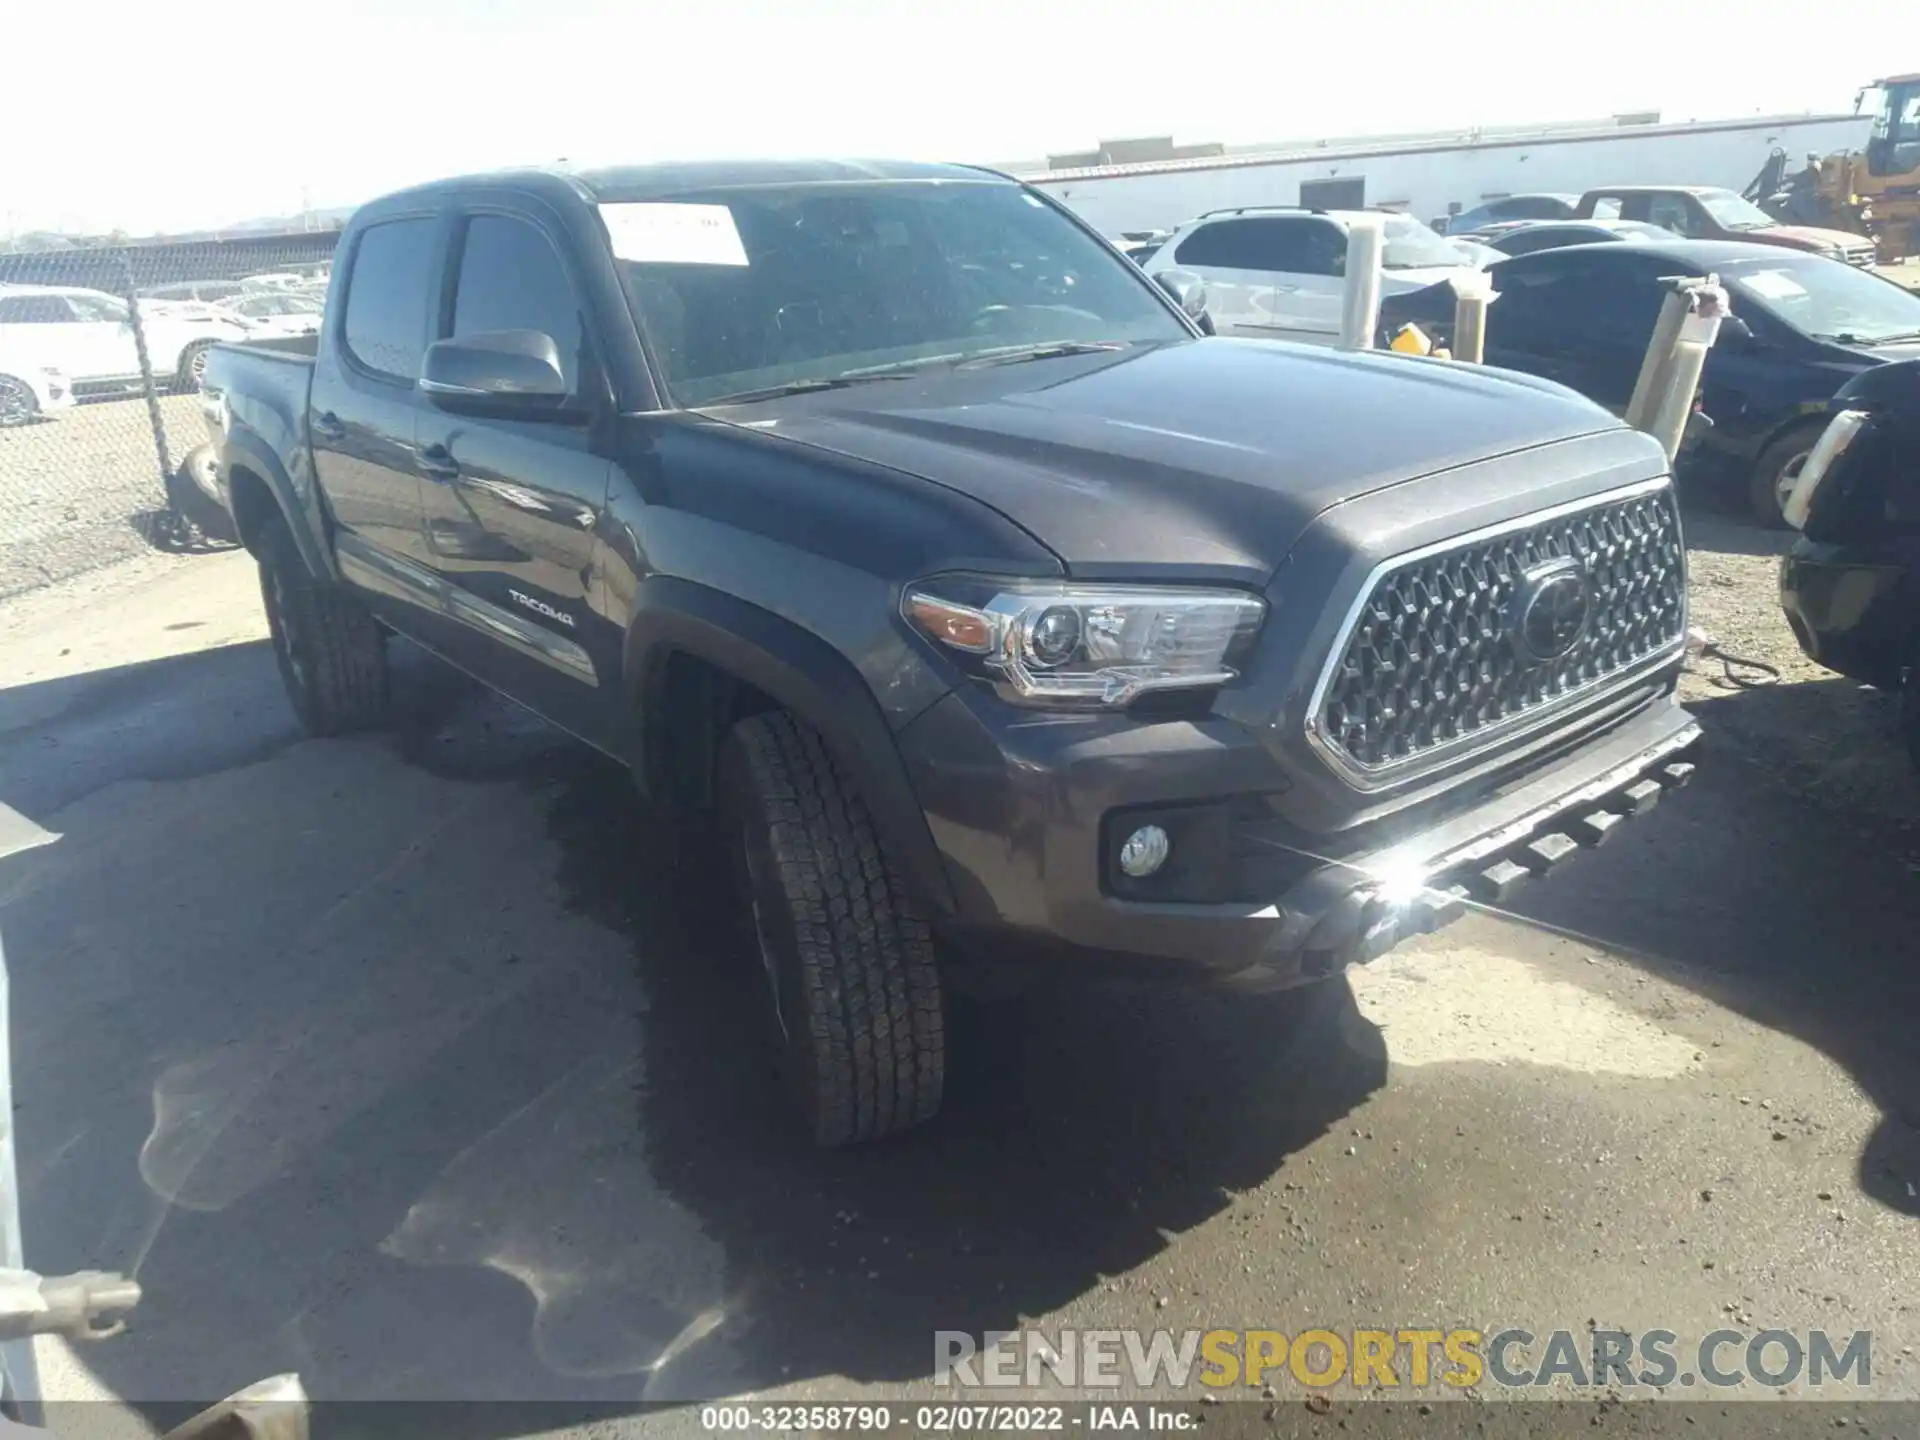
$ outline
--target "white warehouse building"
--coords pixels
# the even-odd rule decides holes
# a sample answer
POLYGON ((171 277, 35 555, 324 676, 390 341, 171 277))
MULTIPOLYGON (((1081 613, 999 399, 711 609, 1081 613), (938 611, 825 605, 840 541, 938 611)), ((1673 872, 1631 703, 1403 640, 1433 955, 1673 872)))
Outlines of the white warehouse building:
POLYGON ((1175 146, 1169 138, 1106 142, 1096 151, 1001 166, 1032 184, 1048 189, 1107 235, 1172 228, 1205 211, 1260 205, 1300 205, 1327 209, 1393 208, 1432 222, 1513 193, 1577 192, 1612 184, 1699 184, 1744 189, 1778 147, 1796 170, 1807 156, 1864 147, 1872 119, 1867 115, 1812 114, 1663 123, 1657 114, 1645 113, 1589 122, 1387 137, 1335 139, 1255 147, 1175 146))

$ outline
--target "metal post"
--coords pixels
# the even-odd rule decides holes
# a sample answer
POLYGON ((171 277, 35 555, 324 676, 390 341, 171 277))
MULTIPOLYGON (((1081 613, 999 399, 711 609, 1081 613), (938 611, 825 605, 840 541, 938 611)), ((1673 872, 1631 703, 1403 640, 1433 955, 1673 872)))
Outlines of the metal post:
POLYGON ((1640 429, 1648 429, 1660 390, 1661 375, 1668 365, 1682 325, 1691 310, 1691 304, 1683 284, 1697 284, 1705 281, 1684 282, 1667 296, 1659 315, 1624 417, 1627 424, 1640 429))
POLYGON ((1381 300, 1381 261, 1384 239, 1384 219, 1378 213, 1353 216, 1349 223, 1340 345, 1349 349, 1370 349, 1374 346, 1381 300))
POLYGON ((1461 271, 1449 279, 1456 297, 1456 308, 1451 353, 1453 359, 1470 363, 1483 363, 1487 308, 1497 295, 1493 288, 1493 277, 1483 270, 1461 271))
POLYGON ((120 257, 122 295, 128 308, 150 423, 154 437, 162 485, 166 485, 172 469, 144 324, 137 298, 130 257, 123 251, 120 257))
POLYGON ((1678 332, 1671 357, 1663 375, 1663 386, 1648 429, 1662 444, 1670 463, 1676 458, 1690 417, 1707 353, 1716 341, 1723 320, 1729 313, 1727 292, 1711 277, 1704 283, 1691 285, 1685 293, 1689 309, 1678 332))

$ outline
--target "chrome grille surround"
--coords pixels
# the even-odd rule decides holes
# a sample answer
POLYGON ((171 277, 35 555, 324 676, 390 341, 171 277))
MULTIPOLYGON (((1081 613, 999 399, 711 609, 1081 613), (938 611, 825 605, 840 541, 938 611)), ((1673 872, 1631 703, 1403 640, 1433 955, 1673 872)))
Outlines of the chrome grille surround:
POLYGON ((1685 646, 1687 607, 1684 539, 1670 477, 1662 477, 1529 515, 1388 559, 1369 574, 1328 655, 1309 702, 1306 737, 1326 762, 1359 790, 1382 790, 1411 774, 1538 729, 1580 699, 1600 697, 1678 659, 1685 646), (1588 577, 1591 611, 1585 632, 1566 655, 1530 664, 1513 644, 1510 610, 1524 571, 1566 556, 1580 561, 1588 577))

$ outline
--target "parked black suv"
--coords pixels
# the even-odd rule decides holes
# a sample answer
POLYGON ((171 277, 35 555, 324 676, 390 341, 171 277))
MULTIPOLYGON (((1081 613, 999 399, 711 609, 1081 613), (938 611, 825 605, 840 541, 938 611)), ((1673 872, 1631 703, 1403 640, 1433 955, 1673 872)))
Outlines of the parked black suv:
POLYGON ((932 1115, 944 1084, 944 986, 977 960, 1056 965, 1084 976, 1159 972, 1260 990, 1326 976, 1546 869, 1686 779, 1697 729, 1672 696, 1686 625, 1685 551, 1662 452, 1599 408, 1551 383, 1472 367, 1206 338, 1184 309, 1057 202, 1002 176, 962 167, 821 163, 675 166, 450 180, 363 206, 343 237, 319 340, 221 348, 207 371, 223 496, 261 571, 274 642, 294 705, 316 734, 341 732, 381 718, 387 631, 402 632, 626 763, 655 800, 723 807, 778 1038, 813 1134, 831 1144, 895 1131, 932 1115))

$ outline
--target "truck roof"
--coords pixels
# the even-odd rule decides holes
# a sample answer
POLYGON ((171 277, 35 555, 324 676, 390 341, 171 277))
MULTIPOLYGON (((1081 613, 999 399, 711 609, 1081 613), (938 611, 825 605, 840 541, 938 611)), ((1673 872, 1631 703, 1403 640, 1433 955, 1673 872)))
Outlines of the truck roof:
POLYGON ((577 169, 562 167, 507 170, 439 179, 375 201, 375 205, 405 197, 425 197, 445 190, 491 185, 569 185, 595 202, 628 202, 658 200, 727 188, 833 182, 952 181, 1019 183, 993 170, 968 165, 893 161, 818 160, 714 160, 577 169))
POLYGON ((1583 197, 1590 195, 1671 194, 1675 193, 1696 194, 1725 191, 1731 187, 1724 186, 1688 184, 1655 185, 1645 184, 1607 185, 1591 187, 1583 193, 1583 197))

